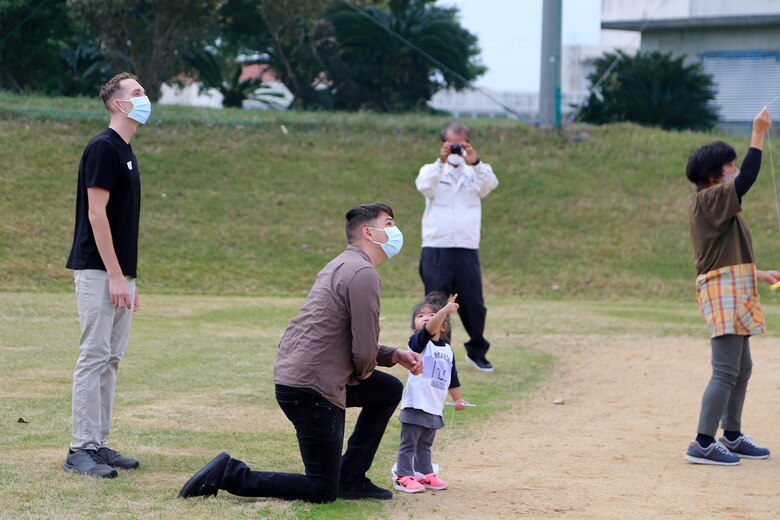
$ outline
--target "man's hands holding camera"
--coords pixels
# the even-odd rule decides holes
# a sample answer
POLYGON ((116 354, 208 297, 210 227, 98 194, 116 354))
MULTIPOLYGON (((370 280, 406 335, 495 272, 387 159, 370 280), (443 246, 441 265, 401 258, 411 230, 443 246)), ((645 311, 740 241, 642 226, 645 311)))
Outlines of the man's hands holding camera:
POLYGON ((473 166, 479 162, 478 156, 474 148, 468 142, 460 143, 456 143, 444 142, 441 147, 439 159, 442 163, 446 163, 450 154, 464 156, 467 163, 473 166))

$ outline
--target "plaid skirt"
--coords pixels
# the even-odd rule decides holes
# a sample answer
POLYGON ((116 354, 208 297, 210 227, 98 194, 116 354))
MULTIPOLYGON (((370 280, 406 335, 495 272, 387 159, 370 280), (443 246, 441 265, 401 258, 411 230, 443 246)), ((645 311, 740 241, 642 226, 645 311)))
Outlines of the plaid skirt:
POLYGON ((711 338, 729 334, 747 336, 765 333, 764 315, 760 305, 757 289, 756 266, 752 263, 728 266, 705 273, 696 277, 698 307, 708 325, 711 338))

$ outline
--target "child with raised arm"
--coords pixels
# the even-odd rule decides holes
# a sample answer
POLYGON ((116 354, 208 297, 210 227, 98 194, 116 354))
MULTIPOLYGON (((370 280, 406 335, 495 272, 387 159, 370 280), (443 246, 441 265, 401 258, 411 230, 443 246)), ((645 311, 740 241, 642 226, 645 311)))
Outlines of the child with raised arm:
POLYGON ((712 376, 703 394, 696 438, 690 442, 685 457, 687 461, 698 464, 737 466, 741 458, 762 459, 769 457, 771 451, 757 445, 743 431, 741 416, 752 368, 749 340, 752 335, 764 333, 764 316, 759 303, 757 281, 776 283, 780 278, 780 272, 757 270, 750 231, 741 215, 744 199, 757 178, 760 168, 764 135, 772 125, 768 111, 765 106, 754 120, 750 147, 739 169, 736 162, 736 152, 729 144, 717 141, 696 149, 689 158, 686 170, 687 177, 698 189, 689 206, 690 229, 695 259, 698 306, 709 327, 710 335, 712 376), (716 440, 719 422, 724 435, 716 440))
POLYGON ((420 353, 423 359, 423 372, 418 375, 410 375, 403 393, 400 418, 401 422, 401 439, 397 457, 397 464, 394 488, 400 491, 410 493, 422 492, 426 489, 442 490, 449 486, 434 473, 431 456, 431 450, 436 430, 444 426, 442 415, 448 390, 455 403, 455 409, 461 411, 469 404, 462 398, 453 351, 447 341, 450 329, 449 315, 457 311, 456 294, 448 303, 444 294, 432 293, 414 308, 412 315, 412 328, 414 332, 409 339, 409 348, 413 351, 420 353), (422 478, 415 478, 416 472, 422 474, 422 478))

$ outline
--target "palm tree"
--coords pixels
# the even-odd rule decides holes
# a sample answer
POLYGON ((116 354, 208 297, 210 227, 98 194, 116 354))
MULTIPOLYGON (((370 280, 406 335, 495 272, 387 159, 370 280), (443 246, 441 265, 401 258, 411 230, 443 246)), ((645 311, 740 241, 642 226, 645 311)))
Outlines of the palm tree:
POLYGON ((65 67, 65 75, 61 89, 61 93, 66 96, 93 96, 100 91, 100 87, 110 79, 115 73, 107 57, 94 45, 82 43, 74 43, 73 45, 61 50, 60 55, 65 67))
POLYGON ((458 24, 456 8, 445 8, 434 5, 434 0, 389 0, 387 9, 374 5, 361 9, 348 2, 339 1, 325 14, 325 20, 334 28, 336 45, 325 46, 331 52, 325 52, 316 44, 323 39, 314 38, 315 47, 333 85, 335 108, 369 108, 381 110, 404 110, 422 108, 437 90, 447 87, 462 88, 486 70, 476 59, 479 52, 477 38, 458 24))

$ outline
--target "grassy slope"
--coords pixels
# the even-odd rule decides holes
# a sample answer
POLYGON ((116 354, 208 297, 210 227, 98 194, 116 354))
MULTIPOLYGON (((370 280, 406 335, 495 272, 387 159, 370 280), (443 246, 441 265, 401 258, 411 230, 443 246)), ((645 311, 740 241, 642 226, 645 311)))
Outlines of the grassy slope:
MULTIPOLYGON (((416 268, 420 243, 420 219, 425 202, 413 186, 418 166, 435 158, 443 118, 420 115, 391 116, 325 113, 273 113, 156 107, 151 124, 141 129, 132 143, 140 161, 144 192, 140 262, 143 291, 158 293, 231 294, 304 294, 317 270, 343 247, 342 221, 344 212, 355 203, 383 200, 392 204, 407 241, 404 252, 381 268, 385 295, 415 295, 420 291, 416 268)), ((653 296, 690 300, 692 273, 687 224, 687 202, 693 190, 682 174, 690 149, 713 138, 704 134, 670 133, 628 125, 576 129, 562 138, 508 121, 474 120, 474 143, 482 157, 493 165, 502 184, 483 203, 482 261, 487 293, 492 296, 608 298, 653 296)), ((70 290, 70 274, 63 267, 70 246, 78 160, 86 142, 105 125, 105 117, 96 101, 9 96, 0 96, 0 284, 6 290, 70 290)), ((756 251, 763 264, 780 262, 770 169, 765 158, 764 173, 747 201, 745 215, 752 227, 756 251)), ((739 154, 745 154, 747 137, 733 139, 739 154)))

